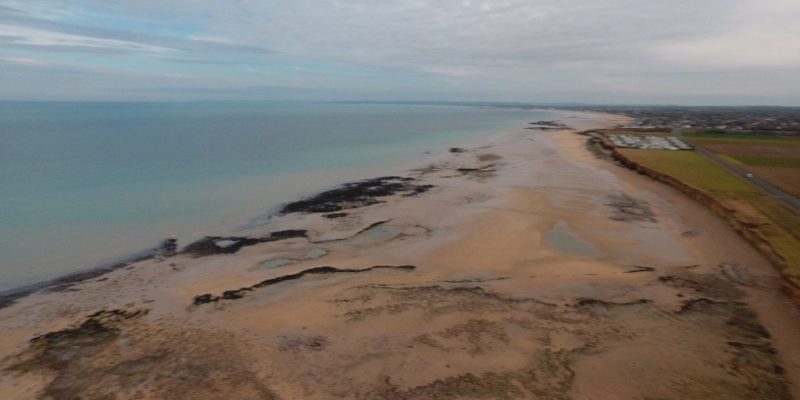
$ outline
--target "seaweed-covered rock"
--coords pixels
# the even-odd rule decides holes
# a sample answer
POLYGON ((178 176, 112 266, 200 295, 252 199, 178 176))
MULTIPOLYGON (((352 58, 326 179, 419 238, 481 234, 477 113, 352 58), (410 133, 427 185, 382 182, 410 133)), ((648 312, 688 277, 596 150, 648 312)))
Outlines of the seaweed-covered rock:
POLYGON ((307 236, 307 230, 284 230, 270 233, 270 235, 256 238, 232 236, 225 237, 217 236, 208 236, 198 240, 186 246, 181 253, 199 257, 217 254, 230 254, 235 253, 244 247, 250 246, 263 243, 307 236))
POLYGON ((206 294, 195 296, 193 302, 195 305, 199 305, 217 302, 221 300, 234 300, 242 298, 245 294, 254 290, 286 281, 299 279, 307 275, 316 275, 340 273, 360 273, 367 272, 379 269, 392 269, 406 271, 413 271, 416 267, 412 265, 388 266, 390 265, 377 265, 371 267, 362 269, 338 268, 330 266, 324 266, 316 267, 300 271, 296 273, 280 276, 262 281, 250 286, 244 287, 237 289, 224 291, 221 296, 215 296, 211 294, 206 294))
POLYGON ((289 203, 283 206, 280 212, 281 214, 298 213, 330 213, 348 209, 363 207, 384 202, 380 198, 396 195, 417 195, 428 190, 433 186, 427 185, 416 185, 413 178, 390 176, 349 183, 344 185, 301 200, 289 203))

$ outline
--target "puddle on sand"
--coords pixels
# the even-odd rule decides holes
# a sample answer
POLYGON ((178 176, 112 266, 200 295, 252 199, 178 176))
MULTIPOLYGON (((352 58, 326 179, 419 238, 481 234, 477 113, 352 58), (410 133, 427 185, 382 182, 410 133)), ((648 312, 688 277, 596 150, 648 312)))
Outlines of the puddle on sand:
POLYGON ((261 263, 260 266, 262 268, 273 268, 287 265, 291 264, 295 262, 296 261, 291 259, 285 258, 279 258, 277 259, 273 259, 267 260, 261 263))
POLYGON ((285 258, 281 258, 269 259, 262 262, 252 269, 266 268, 266 269, 279 267, 289 265, 299 261, 310 260, 317 259, 323 257, 329 253, 329 251, 323 248, 319 247, 313 247, 306 252, 301 259, 285 258))
POLYGON ((590 257, 599 255, 598 251, 589 243, 573 234, 568 228, 567 223, 562 220, 558 220, 554 227, 545 233, 545 238, 550 246, 557 251, 578 256, 590 257))
POLYGON ((323 248, 317 247, 315 247, 311 249, 305 254, 304 259, 309 260, 321 258, 329 253, 329 251, 323 248))

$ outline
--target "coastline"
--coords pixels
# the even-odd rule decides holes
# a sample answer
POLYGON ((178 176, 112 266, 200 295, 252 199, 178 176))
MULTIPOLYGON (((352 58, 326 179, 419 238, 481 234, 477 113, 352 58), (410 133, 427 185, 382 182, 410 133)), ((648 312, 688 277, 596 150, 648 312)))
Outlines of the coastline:
POLYGON ((111 261, 100 263, 94 267, 73 273, 60 276, 44 281, 14 288, 0 292, 0 309, 13 305, 17 300, 33 294, 39 291, 51 291, 68 290, 70 286, 89 280, 97 278, 121 268, 127 267, 134 264, 160 257, 167 257, 175 254, 177 243, 176 239, 163 239, 159 245, 129 254, 111 261))
MULTIPOLYGON (((305 171, 292 173, 276 174, 275 180, 286 185, 293 184, 288 196, 283 195, 282 200, 265 208, 263 212, 252 210, 229 215, 217 226, 211 229, 209 223, 205 222, 199 225, 206 228, 198 230, 187 228, 159 238, 152 238, 154 245, 146 247, 130 248, 126 251, 116 247, 113 252, 117 254, 81 267, 74 271, 0 290, 0 309, 11 305, 18 299, 35 293, 41 290, 48 290, 100 277, 115 270, 160 257, 173 255, 177 250, 211 235, 240 236, 257 232, 275 218, 280 216, 280 209, 286 204, 314 196, 319 193, 363 180, 375 178, 377 174, 399 173, 403 175, 421 165, 433 162, 447 155, 447 150, 442 150, 435 153, 417 148, 417 152, 402 158, 392 159, 381 164, 342 167, 329 171, 305 171), (299 180, 301 184, 291 183, 299 180)), ((462 146, 476 146, 486 141, 488 137, 507 133, 508 128, 492 132, 487 136, 473 133, 471 138, 456 144, 462 146)), ((550 113, 555 113, 555 110, 541 110, 550 113)))
POLYGON ((130 254, 153 246, 167 236, 187 241, 241 226, 278 204, 294 200, 298 194, 311 194, 337 183, 400 170, 404 161, 430 150, 519 124, 532 115, 529 111, 456 107, 331 105, 322 103, 233 105, 229 103, 211 104, 181 103, 166 109, 132 104, 32 105, 19 113, 6 113, 5 151, 10 155, 3 160, 4 207, 0 211, 0 292, 40 282, 126 257, 130 254), (50 154, 65 163, 60 168, 52 170, 45 153, 38 152, 35 143, 44 143, 64 150, 50 154), (103 124, 74 125, 76 117, 88 121, 97 115, 105 115, 103 124), (116 135, 121 141, 109 141, 109 149, 102 146, 108 135, 116 135), (24 115, 37 116, 26 125, 24 115), (34 160, 15 163, 17 156, 34 160))
POLYGON ((778 274, 749 246, 728 248, 743 241, 701 206, 667 188, 593 156, 573 132, 618 123, 617 116, 566 112, 563 120, 574 131, 520 130, 497 135, 456 152, 433 156, 431 163, 380 185, 396 189, 352 209, 354 197, 334 196, 325 213, 287 213, 236 237, 218 240, 258 239, 229 254, 182 254, 145 260, 75 284, 74 291, 33 294, 0 311, 0 368, 15 373, 0 379, 1 390, 29 399, 39 394, 101 393, 116 386, 140 391, 144 398, 168 398, 185 395, 214 398, 209 389, 255 398, 456 398, 470 392, 492 397, 591 398, 599 393, 621 397, 714 394, 735 398, 736 389, 750 397, 791 398, 798 381, 797 312, 774 292, 778 274), (188 382, 147 380, 143 390, 139 378, 189 366, 188 382), (57 366, 51 362, 65 348, 75 357, 57 366), (727 373, 734 364, 750 381, 727 373), (279 233, 303 229, 304 233, 284 236, 279 233), (85 330, 87 320, 102 330, 85 330), (651 365, 655 358, 669 375, 651 365), (726 318, 740 321, 739 325, 725 325, 726 318))
MULTIPOLYGON (((649 177, 654 180, 674 188, 703 205, 726 223, 764 257, 771 262, 779 272, 789 268, 787 259, 776 249, 772 243, 761 234, 754 223, 742 218, 736 210, 725 204, 719 199, 701 189, 684 182, 672 176, 649 167, 634 160, 621 153, 602 136, 598 140, 598 145, 610 152, 610 157, 627 168, 649 177)), ((794 276, 787 273, 783 275, 786 283, 781 288, 800 305, 800 288, 794 276)))

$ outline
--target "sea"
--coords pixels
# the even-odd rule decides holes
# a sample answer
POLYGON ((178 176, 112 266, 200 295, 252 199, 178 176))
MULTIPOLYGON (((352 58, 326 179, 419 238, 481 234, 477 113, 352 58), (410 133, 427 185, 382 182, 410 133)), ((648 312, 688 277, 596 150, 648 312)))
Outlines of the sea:
POLYGON ((399 172, 411 162, 486 135, 524 127, 527 122, 555 118, 553 112, 507 107, 423 104, 227 102, 165 103, 69 102, 0 102, 0 293, 104 265, 156 245, 165 238, 176 237, 184 243, 206 235, 227 233, 261 220, 281 204, 349 181, 399 172))

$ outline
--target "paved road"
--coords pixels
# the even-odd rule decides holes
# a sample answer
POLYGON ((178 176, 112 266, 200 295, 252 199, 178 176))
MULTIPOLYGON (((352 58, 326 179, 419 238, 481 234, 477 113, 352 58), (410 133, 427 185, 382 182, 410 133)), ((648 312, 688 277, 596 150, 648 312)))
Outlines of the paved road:
MULTIPOLYGON (((795 212, 800 214, 800 199, 785 192, 755 175, 749 176, 751 173, 737 165, 730 162, 703 148, 695 146, 695 150, 699 153, 705 156, 718 165, 729 172, 742 178, 761 190, 776 200, 782 203, 795 212)), ((688 143, 692 142, 685 139, 680 128, 672 128, 672 132, 674 136, 688 143)))

